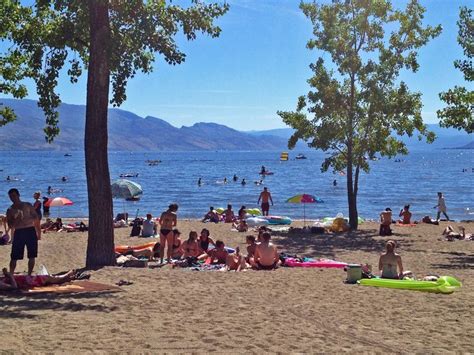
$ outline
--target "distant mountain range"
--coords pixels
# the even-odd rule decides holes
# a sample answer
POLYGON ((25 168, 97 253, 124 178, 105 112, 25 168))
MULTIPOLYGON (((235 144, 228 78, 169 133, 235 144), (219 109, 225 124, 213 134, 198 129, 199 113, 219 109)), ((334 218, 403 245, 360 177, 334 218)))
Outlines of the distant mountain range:
MULTIPOLYGON (((268 135, 253 135, 235 130, 223 125, 212 123, 197 123, 190 127, 184 127, 178 128, 161 119, 149 116, 143 118, 130 112, 118 109, 109 109, 109 149, 117 151, 161 151, 165 150, 182 151, 207 150, 275 150, 285 149, 288 141, 284 138, 268 135)), ((62 104, 59 109, 60 119, 59 125, 61 132, 52 145, 45 142, 43 130, 45 123, 44 115, 34 100, 22 100, 0 99, 0 103, 13 109, 17 115, 17 120, 0 128, 1 137, 0 144, 0 150, 53 150, 70 151, 83 149, 83 143, 85 119, 85 105, 78 105, 62 104)))
MULTIPOLYGON (((290 128, 275 129, 271 130, 242 132, 217 123, 197 123, 190 127, 185 126, 178 128, 159 118, 148 116, 144 118, 127 111, 116 109, 109 109, 109 149, 117 151, 162 151, 166 150, 179 151, 212 150, 230 151, 245 150, 287 150, 287 142, 294 130, 290 128)), ((60 134, 55 140, 53 144, 47 144, 44 139, 43 129, 45 124, 44 116, 41 110, 33 100, 0 99, 0 104, 13 108, 17 116, 17 120, 0 128, 1 137, 0 142, 0 150, 52 150, 71 151, 83 149, 83 144, 85 117, 85 105, 78 105, 62 104, 59 109, 60 117, 60 134)), ((414 138, 403 137, 409 148, 455 148, 474 149, 474 141, 472 135, 453 129, 443 129, 436 125, 428 125, 437 134, 438 138, 431 146, 414 138)), ((304 150, 309 149, 304 142, 298 142, 297 150, 304 150)))

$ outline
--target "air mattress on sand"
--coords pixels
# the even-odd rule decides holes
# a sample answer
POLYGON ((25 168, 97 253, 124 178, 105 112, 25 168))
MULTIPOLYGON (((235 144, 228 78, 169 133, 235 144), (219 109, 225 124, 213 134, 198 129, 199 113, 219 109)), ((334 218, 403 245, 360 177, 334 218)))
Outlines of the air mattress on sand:
POLYGON ((329 259, 322 259, 311 261, 300 261, 296 259, 292 258, 289 258, 285 259, 285 266, 292 267, 315 268, 343 268, 347 266, 348 264, 346 263, 333 260, 329 259))
POLYGON ((459 289, 463 285, 458 280, 450 276, 442 276, 436 281, 428 281, 406 280, 398 280, 378 278, 364 279, 358 281, 359 285, 368 286, 402 289, 407 290, 413 290, 425 292, 438 293, 444 293, 449 294, 459 289))

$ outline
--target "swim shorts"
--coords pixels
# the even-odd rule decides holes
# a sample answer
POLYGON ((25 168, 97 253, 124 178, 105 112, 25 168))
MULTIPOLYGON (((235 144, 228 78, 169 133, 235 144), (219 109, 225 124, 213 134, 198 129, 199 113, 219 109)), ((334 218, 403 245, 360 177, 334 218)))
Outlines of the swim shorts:
POLYGON ((267 201, 266 203, 262 203, 261 205, 262 211, 269 211, 270 205, 267 201))
POLYGON ((32 287, 40 287, 45 285, 45 282, 48 276, 40 275, 34 275, 30 276, 26 275, 15 275, 14 277, 19 289, 26 289, 32 287))
POLYGON ((263 265, 259 262, 257 262, 257 266, 258 270, 272 270, 276 268, 277 263, 275 263, 271 265, 263 265))
POLYGON ((38 241, 36 231, 34 227, 29 227, 15 230, 12 244, 11 257, 12 260, 22 260, 24 256, 24 249, 26 245, 27 251, 27 256, 29 259, 37 257, 38 249, 38 241))

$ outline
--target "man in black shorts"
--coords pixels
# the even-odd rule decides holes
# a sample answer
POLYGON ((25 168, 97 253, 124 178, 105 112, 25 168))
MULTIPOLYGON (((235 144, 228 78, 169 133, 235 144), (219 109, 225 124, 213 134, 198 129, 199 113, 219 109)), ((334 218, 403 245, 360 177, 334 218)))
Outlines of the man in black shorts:
POLYGON ((8 194, 10 199, 13 203, 7 211, 7 222, 12 231, 13 238, 11 254, 10 269, 10 273, 13 274, 17 264, 17 260, 22 260, 24 256, 24 248, 27 247, 28 267, 28 275, 31 275, 33 271, 38 250, 38 241, 41 237, 40 219, 34 208, 30 203, 21 201, 19 191, 14 188, 9 190, 8 194))
POLYGON ((273 207, 273 202, 271 194, 268 190, 267 187, 264 187, 263 191, 261 192, 257 203, 260 203, 261 200, 261 206, 262 212, 264 216, 268 216, 269 215, 269 211, 270 205, 269 203, 270 201, 273 207))

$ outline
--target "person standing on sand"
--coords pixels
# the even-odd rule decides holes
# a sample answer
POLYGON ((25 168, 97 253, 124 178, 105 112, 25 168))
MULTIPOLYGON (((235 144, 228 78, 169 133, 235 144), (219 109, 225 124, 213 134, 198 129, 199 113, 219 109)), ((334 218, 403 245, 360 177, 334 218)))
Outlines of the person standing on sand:
POLYGON ((173 229, 177 224, 177 217, 176 213, 178 209, 178 204, 170 204, 168 210, 162 213, 159 221, 160 225, 160 255, 161 263, 163 263, 165 247, 165 244, 167 244, 167 261, 170 262, 173 252, 174 236, 173 229))
POLYGON ((273 202, 271 194, 265 186, 263 190, 260 194, 257 204, 259 204, 261 200, 261 206, 262 212, 264 216, 268 216, 269 215, 269 211, 270 205, 269 203, 270 201, 273 207, 273 202))
POLYGON ((446 212, 447 210, 444 197, 442 192, 438 192, 438 204, 433 208, 438 208, 437 217, 436 221, 438 221, 439 222, 441 214, 442 212, 448 221, 450 220, 446 212))
POLYGON ((42 213, 41 208, 42 208, 42 204, 40 200, 41 192, 38 191, 33 194, 33 197, 35 200, 33 204, 33 206, 41 222, 42 217, 42 213))
POLYGON ((380 215, 380 222, 381 222, 379 231, 379 235, 382 236, 391 236, 392 232, 390 226, 392 222, 392 211, 390 208, 386 208, 385 211, 381 212, 380 215))
POLYGON ((13 203, 6 213, 8 226, 11 230, 13 238, 10 265, 10 273, 13 274, 17 264, 17 260, 22 260, 24 256, 24 248, 27 247, 28 267, 28 275, 31 275, 33 271, 38 251, 38 242, 41 238, 41 233, 40 220, 38 215, 34 208, 30 203, 21 201, 19 191, 15 188, 8 190, 9 198, 13 203))

